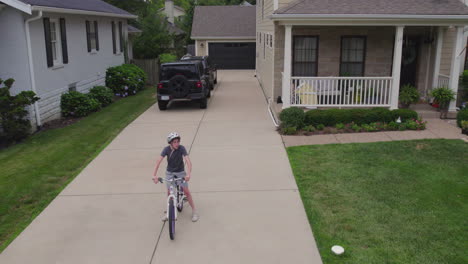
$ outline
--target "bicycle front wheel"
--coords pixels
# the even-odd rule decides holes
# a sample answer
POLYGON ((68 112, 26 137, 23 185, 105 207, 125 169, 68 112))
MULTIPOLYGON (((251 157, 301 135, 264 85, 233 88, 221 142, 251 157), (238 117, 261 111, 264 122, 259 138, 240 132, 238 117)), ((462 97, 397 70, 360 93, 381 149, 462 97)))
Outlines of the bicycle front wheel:
POLYGON ((169 215, 168 219, 169 227, 169 235, 171 240, 174 240, 175 236, 175 220, 176 222, 175 215, 175 209, 174 200, 172 199, 170 199, 169 204, 169 215))
POLYGON ((183 208, 183 202, 185 202, 181 199, 183 199, 183 189, 180 185, 179 188, 177 199, 177 208, 178 212, 182 212, 183 208))

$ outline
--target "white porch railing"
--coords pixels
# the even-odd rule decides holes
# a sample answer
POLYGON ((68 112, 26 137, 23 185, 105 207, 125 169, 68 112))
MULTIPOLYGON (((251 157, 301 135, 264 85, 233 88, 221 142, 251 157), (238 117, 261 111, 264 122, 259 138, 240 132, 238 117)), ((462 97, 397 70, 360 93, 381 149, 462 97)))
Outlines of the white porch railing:
POLYGON ((291 106, 310 107, 390 107, 391 102, 392 77, 291 77, 291 95, 290 93, 291 106))
POLYGON ((448 88, 449 86, 449 84, 450 76, 445 75, 443 74, 439 74, 438 81, 438 86, 433 88, 444 87, 448 88))

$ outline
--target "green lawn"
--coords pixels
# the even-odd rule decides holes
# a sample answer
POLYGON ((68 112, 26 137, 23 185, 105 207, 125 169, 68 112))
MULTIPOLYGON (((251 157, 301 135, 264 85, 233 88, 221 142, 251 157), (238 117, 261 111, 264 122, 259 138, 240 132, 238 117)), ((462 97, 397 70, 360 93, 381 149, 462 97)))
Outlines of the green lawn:
POLYGON ((419 263, 423 264, 438 263, 468 263, 467 243, 468 239, 468 144, 460 140, 420 140, 408 141, 358 144, 323 145, 292 147, 287 149, 289 157, 308 217, 324 263, 419 263), (342 245, 345 249, 345 254, 341 256, 332 255, 330 248, 334 245, 342 245))
POLYGON ((120 100, 68 127, 41 132, 34 135, 22 143, 0 151, 0 252, 4 250, 7 246, 59 193, 93 158, 97 156, 108 143, 124 128, 137 117, 155 103, 154 89, 147 89, 134 96, 120 100))

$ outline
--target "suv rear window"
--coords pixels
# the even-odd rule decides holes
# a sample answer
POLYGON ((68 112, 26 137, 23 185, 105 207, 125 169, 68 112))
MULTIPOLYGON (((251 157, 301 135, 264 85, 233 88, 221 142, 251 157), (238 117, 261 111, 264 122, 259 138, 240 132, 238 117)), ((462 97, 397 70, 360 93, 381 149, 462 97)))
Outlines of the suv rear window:
POLYGON ((177 75, 182 75, 188 78, 189 79, 198 79, 199 77, 196 69, 196 65, 192 64, 188 65, 173 65, 163 66, 161 70, 161 79, 164 80, 168 80, 177 75))

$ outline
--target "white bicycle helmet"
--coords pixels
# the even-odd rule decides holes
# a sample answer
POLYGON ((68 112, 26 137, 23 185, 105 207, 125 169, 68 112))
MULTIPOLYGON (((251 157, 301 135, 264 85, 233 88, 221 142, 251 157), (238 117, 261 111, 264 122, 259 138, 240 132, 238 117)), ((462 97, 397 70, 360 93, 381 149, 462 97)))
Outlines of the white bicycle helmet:
POLYGON ((168 144, 170 144, 172 140, 176 139, 177 137, 180 141, 180 136, 177 132, 173 132, 171 133, 167 136, 167 140, 168 144))

